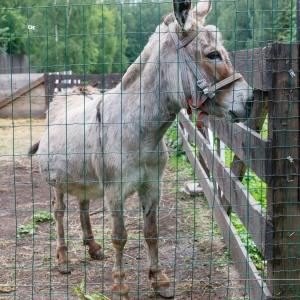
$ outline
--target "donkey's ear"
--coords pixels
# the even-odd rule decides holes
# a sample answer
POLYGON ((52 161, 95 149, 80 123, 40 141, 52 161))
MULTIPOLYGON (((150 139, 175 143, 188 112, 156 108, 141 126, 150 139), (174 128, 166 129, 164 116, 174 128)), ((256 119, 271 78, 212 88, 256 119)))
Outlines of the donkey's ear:
POLYGON ((212 1, 210 0, 200 0, 197 4, 193 10, 194 14, 196 15, 197 21, 201 23, 203 25, 205 21, 206 16, 209 14, 212 8, 212 1))
POLYGON ((187 0, 173 0, 174 12, 177 21, 183 30, 188 31, 191 27, 192 23, 192 19, 191 12, 192 5, 191 1, 187 0))

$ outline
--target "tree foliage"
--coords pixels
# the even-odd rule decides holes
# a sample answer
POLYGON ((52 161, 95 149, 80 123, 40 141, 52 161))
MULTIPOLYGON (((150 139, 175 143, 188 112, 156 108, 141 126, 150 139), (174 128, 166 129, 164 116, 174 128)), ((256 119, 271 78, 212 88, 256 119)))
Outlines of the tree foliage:
POLYGON ((216 24, 222 32, 226 47, 230 50, 237 50, 256 47, 264 47, 267 43, 276 41, 289 42, 294 42, 296 39, 296 0, 288 0, 284 2, 279 0, 240 0, 236 1, 215 1, 213 12, 208 19, 208 22, 216 24))
MULTIPOLYGON (((12 54, 27 54, 34 69, 43 72, 70 70, 76 73, 100 73, 123 72, 131 62, 135 61, 158 24, 162 21, 163 16, 172 11, 172 1, 137 0, 133 1, 108 0, 45 0, 41 1, 29 0, 1 0, 0 17, 0 51, 12 54)), ((229 50, 236 50, 263 46, 272 41, 290 42, 296 39, 296 0, 288 0, 284 2, 279 0, 241 0, 231 1, 231 0, 214 1, 214 8, 207 22, 217 25, 223 34, 225 45, 229 50)))
POLYGON ((51 71, 70 70, 76 73, 109 73, 116 70, 120 71, 125 69, 127 65, 127 60, 125 54, 127 44, 125 35, 118 34, 124 26, 121 22, 119 14, 115 7, 92 3, 89 5, 71 5, 63 5, 57 0, 57 5, 50 5, 42 10, 38 7, 34 9, 30 21, 33 24, 37 24, 37 28, 32 34, 32 47, 28 51, 32 56, 32 60, 38 69, 51 71), (118 60, 117 53, 123 58, 118 60))
POLYGON ((128 46, 126 52, 126 54, 130 62, 136 61, 135 60, 143 49, 148 40, 150 36, 155 30, 157 26, 161 23, 163 17, 167 14, 172 11, 172 6, 170 1, 162 1, 160 4, 156 1, 142 0, 136 2, 132 4, 128 4, 124 10, 124 20, 127 29, 126 34, 128 41, 128 46))
MULTIPOLYGON (((26 52, 26 18, 22 9, 0 9, 0 48, 1 52, 7 52, 13 54, 22 54, 26 52)), ((7 4, 7 7, 9 7, 9 2, 4 0, 4 4, 7 4)))

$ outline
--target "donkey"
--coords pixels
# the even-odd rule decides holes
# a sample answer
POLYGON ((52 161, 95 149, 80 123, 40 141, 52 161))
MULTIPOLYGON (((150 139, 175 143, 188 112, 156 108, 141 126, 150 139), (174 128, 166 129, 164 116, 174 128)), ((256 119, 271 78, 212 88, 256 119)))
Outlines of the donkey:
POLYGON ((158 242, 157 211, 162 180, 168 157, 167 150, 163 137, 181 109, 193 108, 204 113, 230 119, 233 123, 247 119, 248 104, 252 99, 252 90, 243 77, 235 72, 223 45, 220 34, 215 26, 205 26, 205 18, 211 10, 211 1, 200 1, 193 9, 191 1, 174 1, 174 12, 168 15, 150 38, 139 58, 128 68, 119 85, 94 102, 83 97, 74 99, 65 97, 65 101, 54 100, 48 112, 47 129, 40 142, 33 147, 31 152, 37 154, 41 171, 47 182, 54 190, 54 207, 57 235, 57 256, 59 265, 67 264, 67 249, 64 237, 63 219, 65 207, 63 198, 65 193, 75 195, 79 201, 84 244, 88 245, 91 258, 103 259, 102 247, 95 242, 89 217, 89 200, 103 197, 110 211, 112 219, 112 241, 115 252, 115 261, 112 273, 113 280, 112 291, 114 299, 129 299, 129 288, 126 284, 123 262, 123 253, 127 238, 123 215, 125 200, 136 191, 140 200, 144 218, 144 235, 148 249, 150 286, 156 294, 166 298, 172 298, 174 293, 170 280, 160 266, 158 255, 158 242))

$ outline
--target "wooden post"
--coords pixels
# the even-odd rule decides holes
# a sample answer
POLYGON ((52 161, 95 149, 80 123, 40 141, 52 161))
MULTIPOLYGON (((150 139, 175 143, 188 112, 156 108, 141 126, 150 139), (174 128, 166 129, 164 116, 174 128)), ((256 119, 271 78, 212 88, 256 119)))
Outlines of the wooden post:
POLYGON ((272 86, 269 103, 269 133, 270 147, 269 160, 267 164, 268 200, 268 215, 272 221, 274 230, 272 244, 272 258, 268 260, 268 282, 270 290, 272 290, 275 299, 295 299, 300 297, 300 226, 299 169, 299 92, 298 45, 293 45, 273 44, 270 48, 268 64, 271 68, 272 86))

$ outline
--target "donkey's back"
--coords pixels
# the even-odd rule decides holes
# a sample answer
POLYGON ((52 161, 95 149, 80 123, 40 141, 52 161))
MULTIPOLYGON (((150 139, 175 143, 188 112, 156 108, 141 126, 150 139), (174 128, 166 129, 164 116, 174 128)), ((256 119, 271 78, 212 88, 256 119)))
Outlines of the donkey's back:
POLYGON ((101 98, 97 94, 89 95, 82 93, 78 88, 74 88, 67 93, 58 93, 53 100, 48 111, 46 124, 47 128, 39 143, 37 153, 41 171, 47 182, 53 186, 68 187, 68 192, 75 194, 82 191, 83 186, 89 186, 88 192, 93 194, 92 185, 95 189, 99 190, 99 179, 96 175, 96 171, 92 162, 93 158, 100 155, 99 146, 101 138, 100 136, 99 123, 97 119, 97 106, 101 98))

